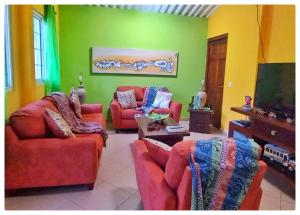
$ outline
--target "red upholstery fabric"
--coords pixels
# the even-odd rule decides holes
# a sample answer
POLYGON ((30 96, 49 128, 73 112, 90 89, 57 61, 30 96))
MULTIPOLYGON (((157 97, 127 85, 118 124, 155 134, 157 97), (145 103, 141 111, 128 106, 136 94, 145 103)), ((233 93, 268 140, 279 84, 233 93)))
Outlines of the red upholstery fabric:
POLYGON ((166 166, 165 174, 165 178, 167 182, 172 189, 177 189, 184 171, 186 167, 189 163, 189 158, 191 151, 191 146, 195 144, 195 141, 188 140, 190 141, 183 141, 179 142, 173 146, 170 154, 169 161, 166 166))
POLYGON ((137 107, 141 107, 143 104, 143 102, 141 101, 137 101, 137 107))
MULTIPOLYGON (((112 118, 113 125, 115 129, 134 129, 138 128, 137 124, 134 118, 134 114, 138 112, 133 109, 127 109, 124 113, 119 103, 116 98, 116 93, 114 93, 114 98, 110 105, 110 110, 112 118)), ((182 106, 182 105, 173 101, 170 104, 170 108, 168 109, 154 109, 153 112, 164 113, 169 113, 172 118, 178 122, 179 122, 182 106)), ((138 107, 142 106, 143 95, 144 97, 145 88, 140 87, 128 86, 121 86, 117 88, 117 91, 125 91, 133 89, 135 90, 135 93, 138 107)))
POLYGON ((144 143, 145 143, 149 154, 151 158, 159 164, 163 169, 165 168, 169 158, 170 152, 157 145, 153 144, 147 140, 145 139, 143 139, 144 143))
MULTIPOLYGON (((195 142, 191 141, 183 141, 174 145, 167 163, 165 173, 151 157, 145 141, 141 140, 137 140, 132 144, 132 148, 135 160, 135 167, 138 186, 142 201, 145 209, 156 209, 163 210, 167 209, 190 210, 191 204, 191 197, 192 175, 188 163, 188 158, 191 152, 187 149, 195 142), (176 197, 176 206, 173 208, 172 194, 173 192, 176 197), (174 180, 169 180, 171 175, 177 179, 174 180), (184 162, 186 164, 183 169, 184 162), (171 187, 170 182, 171 182, 173 187, 171 187), (165 188, 160 187, 165 185, 165 188), (169 168, 175 169, 173 171, 169 168), (164 179, 162 180, 163 175, 164 175, 164 179), (185 159, 184 156, 188 156, 185 159), (159 189, 157 189, 159 183, 159 189), (168 178, 168 183, 166 178, 168 178), (178 158, 174 157, 178 156, 178 158)), ((259 161, 259 170, 250 186, 245 198, 241 206, 240 210, 258 210, 262 194, 261 183, 263 177, 266 170, 266 165, 263 161, 259 161)))
POLYGON ((48 108, 56 112, 58 112, 58 111, 54 105, 50 101, 46 100, 40 100, 33 103, 27 105, 17 111, 10 116, 9 121, 10 124, 18 136, 18 137, 22 139, 31 138, 38 138, 47 136, 51 136, 51 132, 48 127, 45 121, 44 116, 45 108, 48 108))
POLYGON ((113 125, 113 127, 117 129, 122 128, 121 123, 121 110, 122 110, 120 105, 117 100, 118 99, 114 99, 111 103, 110 105, 110 109, 113 125))
MULTIPOLYGON (((34 138, 20 139, 10 125, 5 126, 5 189, 15 189, 37 187, 82 184, 93 184, 96 178, 99 165, 99 160, 103 146, 103 140, 100 134, 77 134, 75 138, 49 138, 45 136, 34 138)), ((42 113, 45 106, 49 107, 49 101, 37 101, 38 105, 33 103, 21 109, 26 111, 35 117, 42 113)), ((30 134, 32 126, 28 123, 26 128, 23 121, 30 122, 30 115, 20 117, 13 116, 13 124, 18 125, 23 124, 24 134, 30 134)), ((102 114, 95 112, 93 114, 83 115, 84 120, 88 120, 102 122, 104 119, 102 114)), ((91 106, 87 109, 93 109, 91 106)), ((42 126, 42 122, 38 125, 42 126)))
POLYGON ((139 111, 135 109, 122 109, 121 112, 121 118, 124 119, 136 119, 134 118, 135 114, 141 114, 144 112, 140 111, 139 111))
POLYGON ((101 104, 81 104, 81 113, 84 114, 100 113, 102 114, 103 112, 103 105, 101 104))
POLYGON ((142 181, 144 183, 138 183, 138 186, 143 204, 145 210, 176 210, 177 198, 174 192, 168 186, 164 179, 164 173, 162 169, 152 160, 148 153, 147 147, 145 145, 142 141, 135 141, 132 146, 134 151, 135 162, 135 166, 137 181, 140 182, 142 181))
POLYGON ((143 100, 144 92, 144 88, 135 86, 121 86, 117 88, 117 91, 126 91, 134 89, 136 98, 137 101, 141 101, 143 100))
POLYGON ((172 117, 175 121, 179 122, 180 118, 180 116, 182 108, 182 104, 176 103, 178 102, 171 101, 170 107, 170 111, 173 113, 172 117))

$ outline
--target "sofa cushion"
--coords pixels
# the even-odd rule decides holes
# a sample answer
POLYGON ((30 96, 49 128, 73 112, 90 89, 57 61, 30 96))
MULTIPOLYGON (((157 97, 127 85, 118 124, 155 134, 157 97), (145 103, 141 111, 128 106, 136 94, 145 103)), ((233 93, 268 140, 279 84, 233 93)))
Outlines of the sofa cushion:
POLYGON ((58 112, 57 108, 55 107, 51 101, 47 100, 40 100, 33 103, 28 104, 11 115, 9 119, 9 122, 13 129, 15 131, 19 138, 23 139, 32 138, 39 138, 52 135, 51 134, 51 132, 47 125, 43 115, 44 115, 45 109, 46 108, 48 108, 56 112, 58 112))
POLYGON ((169 107, 173 94, 171 93, 159 91, 158 90, 154 101, 152 106, 156 108, 169 108, 169 107))
POLYGON ((72 88, 69 99, 70 101, 70 103, 74 112, 78 118, 82 118, 81 111, 80 102, 77 90, 73 88, 72 88))
POLYGON ((74 135, 70 127, 67 123, 62 117, 59 113, 53 111, 47 108, 45 110, 44 117, 46 121, 48 126, 54 135, 55 136, 60 138, 64 138, 73 137, 74 135))
POLYGON ((117 88, 117 91, 125 91, 132 90, 132 88, 135 92, 136 100, 138 101, 142 101, 144 96, 144 88, 135 86, 121 86, 117 88))
POLYGON ((170 154, 169 159, 166 165, 165 174, 165 178, 170 187, 175 190, 177 189, 179 184, 181 180, 181 178, 187 165, 189 165, 189 159, 191 151, 191 147, 195 145, 195 141, 187 140, 186 141, 182 141, 177 143, 173 146, 171 151, 170 154))
POLYGON ((100 126, 101 124, 103 128, 106 129, 106 124, 105 119, 103 115, 104 114, 98 113, 95 113, 91 114, 86 114, 82 115, 82 121, 87 122, 96 122, 100 124, 100 126))
POLYGON ((136 119, 134 118, 135 114, 143 114, 143 112, 135 109, 124 109, 122 110, 121 111, 121 118, 124 119, 136 119))
POLYGON ((137 106, 136 102, 135 93, 133 89, 132 90, 126 91, 117 91, 118 102, 119 102, 122 109, 132 108, 136 108, 137 106))
POLYGON ((148 138, 143 138, 143 140, 145 143, 147 147, 150 157, 156 162, 163 168, 165 168, 166 165, 169 158, 170 152, 172 147, 171 147, 166 144, 159 141, 148 138))

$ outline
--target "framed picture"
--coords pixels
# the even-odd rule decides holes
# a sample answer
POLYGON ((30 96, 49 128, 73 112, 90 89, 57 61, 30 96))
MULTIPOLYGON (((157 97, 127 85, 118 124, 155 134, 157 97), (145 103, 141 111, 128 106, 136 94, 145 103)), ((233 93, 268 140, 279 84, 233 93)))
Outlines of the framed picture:
POLYGON ((147 75, 177 76, 177 67, 178 53, 173 51, 144 50, 140 49, 128 49, 110 48, 92 47, 92 73, 105 74, 124 74, 147 75))

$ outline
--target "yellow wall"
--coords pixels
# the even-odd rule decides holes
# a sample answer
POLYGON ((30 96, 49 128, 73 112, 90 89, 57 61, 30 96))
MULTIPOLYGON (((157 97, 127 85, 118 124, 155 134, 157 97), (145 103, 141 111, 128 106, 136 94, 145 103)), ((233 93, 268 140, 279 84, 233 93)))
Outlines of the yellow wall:
MULTIPOLYGON (((10 5, 11 17, 11 38, 12 56, 13 84, 13 88, 6 91, 6 118, 13 112, 25 105, 44 96, 44 84, 36 83, 35 79, 34 68, 33 40, 33 10, 36 10, 43 15, 44 13, 43 5, 10 5)), ((58 14, 58 8, 56 5, 55 10, 58 14)))
MULTIPOLYGON (((213 15, 208 20, 208 38, 228 33, 228 39, 224 86, 222 113, 221 128, 228 131, 229 120, 244 118, 242 115, 230 111, 230 107, 236 106, 240 106, 244 104, 244 96, 249 95, 254 98, 258 62, 263 62, 261 58, 261 49, 257 21, 257 10, 256 5, 225 5, 219 7, 213 15), (229 82, 232 82, 232 87, 229 87, 229 82)), ((275 5, 277 6, 259 6, 258 11, 258 19, 261 24, 261 32, 265 57, 268 63, 281 62, 295 62, 295 6, 275 5)))
POLYGON ((267 63, 284 62, 295 62, 295 5, 274 5, 270 6, 263 6, 269 9, 263 11, 262 23, 269 24, 269 28, 263 28, 265 26, 262 26, 263 43, 264 52, 267 63))
POLYGON ((221 124, 221 128, 227 130, 228 124, 230 120, 241 117, 242 116, 231 111, 230 112, 230 107, 243 105, 245 96, 249 95, 253 98, 256 78, 257 63, 258 45, 259 40, 257 23, 256 18, 256 7, 252 5, 252 6, 245 5, 241 6, 227 5, 225 6, 220 6, 212 16, 208 20, 208 38, 209 38, 223 34, 228 33, 227 53, 226 60, 224 84, 223 100, 221 124), (228 86, 230 81, 232 84, 231 88, 228 86))

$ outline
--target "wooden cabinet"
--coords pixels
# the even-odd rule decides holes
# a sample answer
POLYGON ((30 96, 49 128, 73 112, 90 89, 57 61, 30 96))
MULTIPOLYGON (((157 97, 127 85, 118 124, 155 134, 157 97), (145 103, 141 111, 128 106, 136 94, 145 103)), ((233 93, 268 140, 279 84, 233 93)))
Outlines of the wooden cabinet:
POLYGON ((283 120, 274 119, 264 116, 259 115, 255 113, 249 112, 244 112, 241 108, 237 108, 233 107, 231 110, 248 116, 251 121, 251 126, 246 128, 241 126, 236 125, 233 121, 230 122, 228 136, 232 136, 234 130, 238 131, 244 134, 248 137, 257 138, 270 143, 276 144, 293 152, 295 151, 295 125, 288 123, 283 120))
POLYGON ((209 129, 210 119, 212 112, 213 111, 201 110, 202 109, 197 110, 189 109, 188 111, 190 112, 189 131, 192 132, 205 133, 209 133, 209 129))

